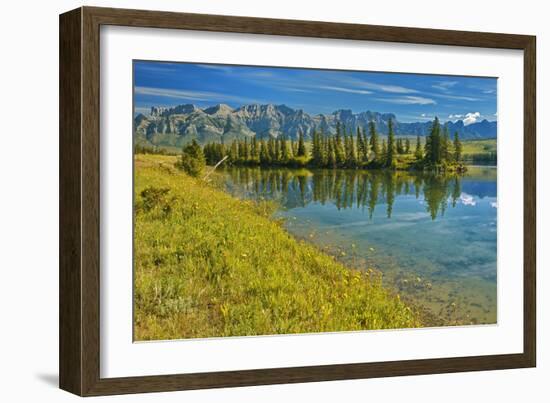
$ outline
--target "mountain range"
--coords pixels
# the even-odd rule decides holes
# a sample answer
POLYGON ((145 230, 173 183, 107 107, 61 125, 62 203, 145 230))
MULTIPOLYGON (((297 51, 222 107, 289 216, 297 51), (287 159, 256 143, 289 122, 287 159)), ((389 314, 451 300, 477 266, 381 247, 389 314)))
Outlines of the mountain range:
MULTIPOLYGON (((294 109, 284 105, 267 104, 263 105, 255 104, 245 105, 234 109, 224 103, 202 109, 189 103, 169 108, 153 107, 148 115, 139 114, 134 117, 134 135, 137 143, 162 146, 180 146, 193 139, 203 143, 224 141, 228 143, 235 139, 249 138, 255 136, 259 138, 278 137, 282 135, 289 139, 297 139, 299 132, 303 132, 306 139, 310 138, 314 130, 334 134, 338 123, 355 134, 357 127, 366 128, 370 121, 374 122, 378 132, 384 135, 388 133, 388 123, 391 118, 394 122, 395 134, 400 135, 415 135, 426 136, 429 132, 433 122, 399 122, 394 113, 382 113, 369 111, 354 113, 350 110, 337 110, 330 114, 311 115, 300 109, 294 109)), ((485 120, 467 125, 461 120, 446 122, 451 134, 458 132, 460 139, 472 139, 495 138, 497 134, 497 122, 485 120)))

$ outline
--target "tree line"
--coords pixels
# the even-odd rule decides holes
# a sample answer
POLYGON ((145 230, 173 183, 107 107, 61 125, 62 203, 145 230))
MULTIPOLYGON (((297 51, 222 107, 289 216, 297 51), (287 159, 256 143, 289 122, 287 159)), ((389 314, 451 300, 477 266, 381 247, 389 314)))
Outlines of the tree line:
POLYGON ((368 128, 357 127, 355 134, 338 122, 335 134, 327 134, 322 131, 314 130, 307 148, 303 132, 299 130, 297 142, 284 136, 259 140, 255 137, 232 141, 230 145, 222 143, 207 143, 203 149, 207 164, 215 164, 227 155, 229 164, 243 166, 308 166, 318 168, 411 168, 437 170, 445 170, 459 165, 462 161, 462 144, 456 131, 451 141, 447 125, 442 127, 436 117, 423 146, 419 135, 417 136, 414 152, 409 138, 396 138, 393 120, 388 120, 388 135, 384 139, 380 136, 373 121, 369 122, 368 128))

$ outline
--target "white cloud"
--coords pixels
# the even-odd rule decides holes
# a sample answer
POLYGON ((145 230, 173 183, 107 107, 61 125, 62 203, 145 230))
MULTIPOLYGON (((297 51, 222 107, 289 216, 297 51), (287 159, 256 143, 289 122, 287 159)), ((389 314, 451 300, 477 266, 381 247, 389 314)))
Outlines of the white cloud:
POLYGON ((456 81, 442 81, 432 85, 432 88, 438 89, 442 91, 447 91, 454 86, 459 83, 456 81))
POLYGON ((204 64, 203 64, 198 64, 197 66, 205 69, 216 70, 224 72, 229 73, 233 72, 233 68, 231 66, 227 65, 204 64))
POLYGON ((416 115, 415 117, 414 115, 414 121, 423 120, 430 121, 434 119, 434 116, 430 114, 425 113, 421 113, 420 116, 416 115))
POLYGON ((162 63, 153 65, 151 64, 140 64, 140 63, 135 65, 135 69, 138 70, 150 72, 157 74, 168 73, 173 73, 178 71, 174 65, 173 63, 162 63))
POLYGON ((262 79, 266 78, 270 78, 275 77, 274 73, 267 71, 258 71, 256 72, 251 72, 247 73, 249 77, 254 77, 262 79))
POLYGON ((136 94, 162 97, 190 101, 200 101, 219 102, 223 101, 241 103, 269 103, 269 102, 253 99, 206 91, 196 91, 172 89, 149 87, 136 86, 134 90, 136 94))
POLYGON ((449 119, 454 120, 458 120, 463 118, 465 116, 461 114, 450 114, 448 117, 449 119))
POLYGON ((372 94, 372 91, 363 90, 346 88, 345 87, 329 86, 320 86, 317 88, 333 91, 349 93, 364 94, 364 95, 368 94, 372 94))
POLYGON ((396 94, 405 94, 418 93, 418 91, 410 88, 394 85, 379 84, 348 76, 339 76, 320 74, 317 77, 323 85, 339 86, 347 88, 356 88, 396 94))
POLYGON ((433 99, 417 96, 400 96, 402 97, 388 98, 377 98, 377 100, 390 103, 407 105, 412 104, 426 105, 433 104, 437 103, 433 99))
MULTIPOLYGON (((201 68, 216 70, 226 73, 230 73, 232 78, 242 80, 266 87, 275 89, 281 91, 304 92, 314 92, 317 90, 324 90, 356 94, 367 95, 379 92, 394 94, 409 94, 418 93, 417 90, 396 85, 392 85, 380 84, 367 81, 348 75, 336 75, 331 72, 327 72, 317 71, 304 73, 294 76, 288 77, 275 72, 240 70, 228 65, 217 65, 199 64, 201 68)), ((419 104, 429 104, 436 102, 426 98, 418 97, 415 102, 411 96, 411 99, 394 102, 396 103, 419 104)))
POLYGON ((309 93, 310 93, 313 91, 299 88, 292 88, 288 87, 290 88, 282 88, 284 91, 289 92, 309 93))
POLYGON ((476 112, 472 113, 467 113, 464 118, 463 121, 464 125, 466 126, 474 123, 480 119, 481 115, 479 112, 476 112))
POLYGON ((478 101, 481 99, 473 97, 465 96, 452 95, 444 94, 437 94, 433 93, 435 94, 429 94, 435 97, 443 98, 444 99, 457 100, 472 101, 470 102, 478 101))
POLYGON ((377 92, 382 92, 392 94, 410 94, 419 92, 413 89, 395 85, 389 85, 379 84, 349 76, 339 76, 322 72, 316 72, 314 73, 309 73, 305 76, 287 77, 282 77, 275 74, 267 80, 263 77, 254 76, 248 73, 240 74, 240 77, 247 80, 253 80, 256 84, 281 90, 292 90, 296 91, 300 89, 309 91, 324 90, 356 94, 367 95, 377 92))
POLYGON ((381 85, 367 82, 363 82, 363 86, 366 88, 379 91, 391 93, 405 94, 408 93, 417 93, 418 91, 411 89, 399 86, 391 85, 381 85))
POLYGON ((135 94, 145 95, 166 97, 173 98, 177 98, 193 100, 208 100, 215 96, 219 96, 220 94, 211 93, 207 92, 191 91, 170 89, 161 88, 147 87, 135 86, 135 94))
POLYGON ((453 121, 462 120, 465 126, 469 125, 476 122, 481 119, 481 115, 480 112, 470 112, 472 113, 460 114, 450 114, 447 119, 451 119, 453 121))
POLYGON ((464 205, 470 206, 474 206, 476 205, 476 201, 475 201, 473 196, 466 193, 461 193, 460 198, 461 203, 464 205))

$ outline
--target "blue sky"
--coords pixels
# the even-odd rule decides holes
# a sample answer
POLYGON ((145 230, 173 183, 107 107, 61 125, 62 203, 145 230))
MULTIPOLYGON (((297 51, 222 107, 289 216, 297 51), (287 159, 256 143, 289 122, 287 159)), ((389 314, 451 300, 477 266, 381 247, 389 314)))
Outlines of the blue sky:
POLYGON ((223 103, 235 107, 253 103, 268 104, 284 104, 295 109, 302 109, 310 114, 329 113, 339 109, 350 109, 355 113, 365 111, 388 112, 395 113, 399 121, 411 122, 432 120, 436 115, 443 121, 462 119, 467 125, 483 119, 497 120, 497 79, 473 77, 325 70, 184 63, 134 61, 134 93, 135 113, 149 113, 151 106, 170 106, 189 103, 202 107, 223 103))

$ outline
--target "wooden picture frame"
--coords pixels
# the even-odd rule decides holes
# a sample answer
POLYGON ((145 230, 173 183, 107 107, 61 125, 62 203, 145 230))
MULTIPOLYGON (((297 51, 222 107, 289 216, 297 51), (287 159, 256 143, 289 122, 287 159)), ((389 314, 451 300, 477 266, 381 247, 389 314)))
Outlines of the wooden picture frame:
POLYGON ((533 367, 536 362, 536 289, 535 285, 536 249, 536 44, 534 36, 319 22, 240 17, 83 7, 60 15, 60 338, 60 388, 78 395, 85 396, 305 382, 426 374, 533 367), (118 378, 100 378, 100 279, 99 275, 100 221, 100 174, 99 119, 100 29, 101 25, 110 25, 308 37, 509 49, 518 49, 524 52, 524 300, 523 353, 498 355, 317 366, 118 378))

